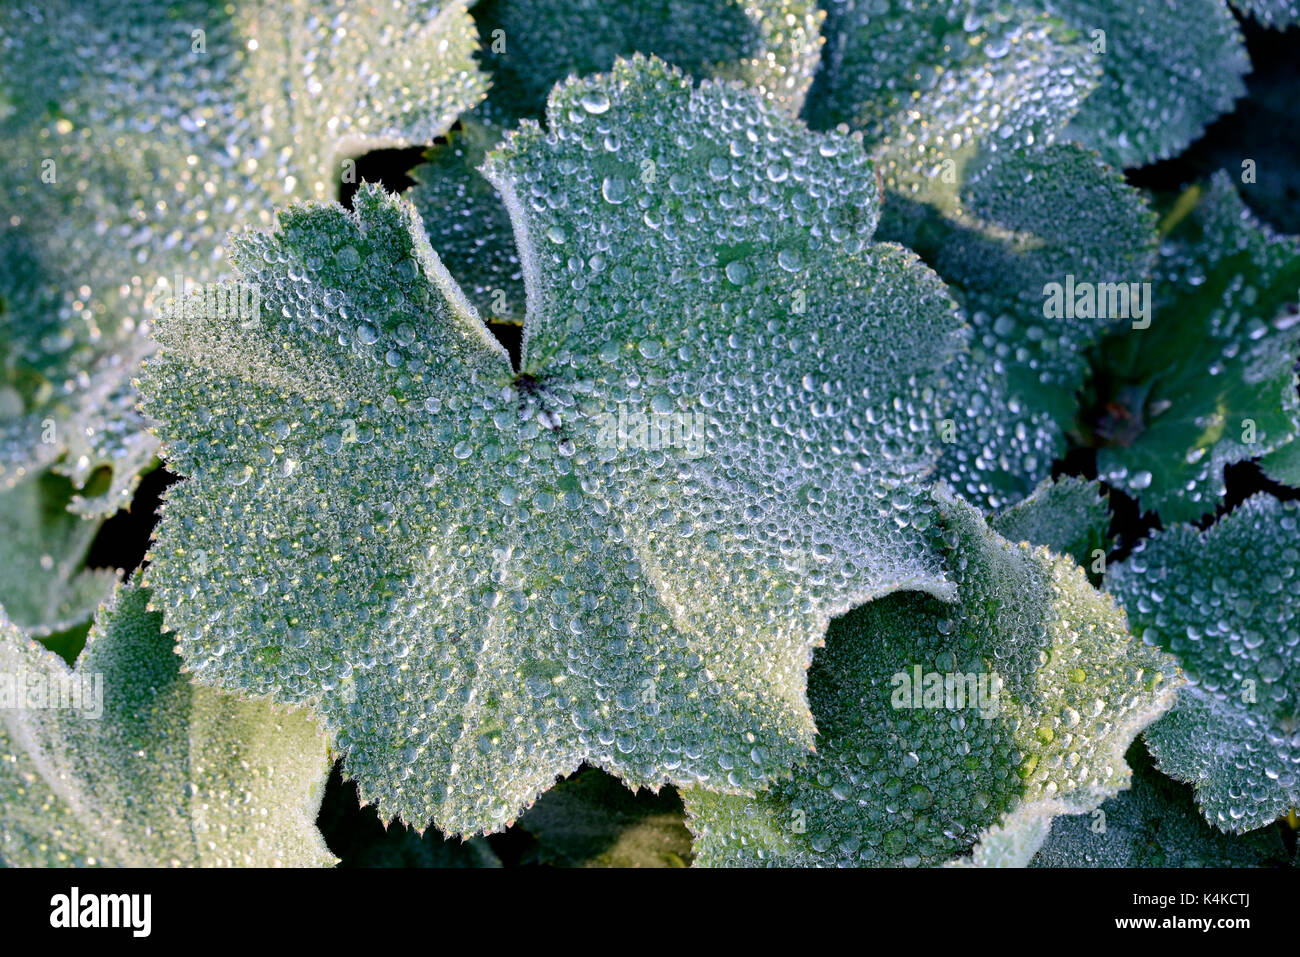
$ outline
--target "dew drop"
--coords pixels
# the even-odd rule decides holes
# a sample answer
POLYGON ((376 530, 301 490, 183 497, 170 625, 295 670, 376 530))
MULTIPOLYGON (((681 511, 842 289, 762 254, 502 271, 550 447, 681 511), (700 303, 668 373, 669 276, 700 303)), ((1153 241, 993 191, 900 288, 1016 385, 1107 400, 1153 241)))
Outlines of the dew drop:
POLYGON ((619 205, 627 201, 629 194, 626 180, 622 176, 605 177, 602 186, 602 195, 607 202, 614 205, 619 205))
POLYGON ((607 112, 610 107, 610 100, 604 92, 597 90, 590 90, 581 97, 580 103, 584 110, 593 115, 599 115, 607 112))
POLYGON ((733 285, 742 286, 749 279, 749 268, 742 262, 737 260, 728 264, 725 268, 725 273, 727 278, 733 285))

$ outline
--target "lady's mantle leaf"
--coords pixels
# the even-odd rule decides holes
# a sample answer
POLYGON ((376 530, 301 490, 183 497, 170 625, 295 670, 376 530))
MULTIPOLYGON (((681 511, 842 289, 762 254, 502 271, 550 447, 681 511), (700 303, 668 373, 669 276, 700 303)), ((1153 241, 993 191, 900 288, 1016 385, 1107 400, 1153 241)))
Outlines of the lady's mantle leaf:
POLYGON ((477 112, 461 120, 446 142, 425 153, 427 161, 412 172, 417 184, 406 194, 419 211, 432 247, 480 315, 500 321, 523 322, 525 298, 521 267, 510 218, 496 189, 478 172, 488 152, 500 144, 503 132, 477 112))
POLYGON ((1195 806, 1190 788, 1172 781, 1156 771, 1144 746, 1136 742, 1125 757, 1133 772, 1131 787, 1086 815, 1056 817, 1049 836, 1031 862, 1033 867, 1250 867, 1287 865, 1291 861, 1276 824, 1263 831, 1243 836, 1226 835, 1206 824, 1195 806))
POLYGON ((1026 867, 1049 834, 1057 809, 1041 802, 1017 808, 981 834, 978 843, 971 848, 970 854, 947 861, 942 866, 956 868, 1019 868, 1026 867))
POLYGON ((1261 495, 1252 497, 1205 532, 1178 525, 1149 539, 1108 577, 1107 587, 1123 602, 1138 634, 1177 655, 1189 681, 1172 712, 1147 731, 1146 740, 1160 770, 1195 786, 1197 800, 1207 820, 1222 830, 1239 833, 1263 826, 1300 805, 1300 616, 1295 596, 1300 567, 1298 506, 1261 495))
POLYGON ((1300 439, 1294 439, 1260 459, 1260 466, 1269 477, 1280 483, 1293 487, 1300 488, 1300 439))
POLYGON ((1055 19, 992 3, 922 2, 884 6, 832 3, 828 17, 826 66, 810 96, 808 115, 821 126, 844 121, 863 129, 882 171, 887 197, 880 235, 911 247, 940 272, 962 304, 972 327, 972 346, 949 370, 953 379, 954 417, 940 426, 946 446, 939 471, 967 498, 995 511, 1024 498, 1050 471, 1052 462, 1065 448, 1065 428, 1072 423, 1086 368, 1083 352, 1110 320, 1098 314, 1050 316, 1044 311, 1045 287, 1073 276, 1091 283, 1145 280, 1154 252, 1154 221, 1139 194, 1086 149, 1052 142, 1094 87, 1099 71, 1082 39, 1055 19))
POLYGON ((171 466, 191 479, 171 489, 148 577, 196 677, 223 687, 316 705, 367 800, 409 822, 459 833, 501 828, 556 779, 588 760, 639 786, 682 781, 746 793, 785 769, 813 742, 804 671, 832 615, 897 588, 950 592, 921 535, 931 512, 913 483, 933 464, 938 372, 958 345, 959 320, 938 279, 901 248, 870 243, 878 200, 870 164, 853 136, 812 134, 754 94, 723 83, 692 84, 660 61, 636 59, 603 76, 559 87, 550 101, 547 132, 527 123, 486 166, 514 219, 528 296, 522 373, 518 375, 431 251, 412 206, 368 186, 357 194, 354 214, 321 205, 282 212, 279 230, 237 238, 232 259, 241 278, 263 288, 262 319, 250 328, 192 307, 158 328, 163 353, 146 368, 148 408, 161 424, 171 466))
POLYGON ((798 113, 820 61, 822 14, 814 0, 674 0, 647 4, 644 0, 482 0, 473 9, 482 41, 481 62, 492 73, 491 114, 512 120, 541 115, 552 86, 570 76, 608 71, 618 58, 640 53, 659 57, 698 79, 717 78, 736 80, 760 92, 792 114, 798 113))
POLYGON ((27 637, 0 612, 0 691, 6 698, 0 716, 0 860, 9 866, 322 866, 333 862, 313 824, 329 765, 325 741, 310 721, 298 713, 274 713, 265 702, 242 701, 191 685, 180 672, 170 635, 161 631, 161 616, 146 611, 147 590, 128 586, 100 611, 75 671, 27 637), (51 707, 60 700, 74 707, 51 707))
POLYGON ((1069 132, 1081 142, 1100 151, 1107 161, 1122 167, 1141 166, 1179 153, 1202 134, 1207 126, 1246 92, 1243 77, 1250 69, 1249 57, 1234 17, 1223 0, 1038 0, 1036 4, 1077 29, 1103 71, 1100 87, 1085 101, 1069 132))
POLYGON ((1007 147, 1033 142, 1030 129, 1058 129, 1077 109, 1101 73, 1074 32, 1026 5, 1018 7, 991 0, 889 0, 870 4, 847 0, 822 0, 828 14, 823 29, 827 47, 804 112, 811 126, 828 129, 843 122, 863 132, 869 142, 882 142, 899 136, 928 141, 936 148, 968 155, 972 139, 993 131, 1007 147))
POLYGON ((116 571, 109 569, 89 570, 84 567, 85 558, 100 525, 84 520, 67 510, 74 490, 66 478, 46 472, 0 494, 0 602, 11 622, 33 636, 44 637, 88 622, 101 602, 112 592, 117 580, 116 571))
MULTIPOLYGON (((133 318, 100 321, 76 302, 73 313, 38 265, 15 248, 27 244, 15 227, 0 225, 0 494, 52 468, 73 480, 77 490, 66 506, 89 520, 102 518, 128 506, 141 476, 154 461, 156 441, 146 430, 130 380, 149 344, 133 318)), ((9 208, 0 194, 0 217, 9 208)), ((94 265, 86 262, 87 275, 94 265)))
POLYGON ((1141 497, 1143 506, 1157 511, 1166 524, 1193 520, 1213 510, 1224 489, 1224 465, 1268 453, 1292 441, 1300 430, 1300 407, 1293 368, 1300 351, 1300 319, 1295 305, 1300 295, 1300 239, 1276 235, 1246 209, 1226 174, 1220 173, 1205 187, 1195 187, 1174 205, 1161 225, 1166 235, 1157 269, 1156 309, 1149 328, 1122 330, 1101 343, 1094 388, 1105 409, 1094 429, 1103 445, 1097 456, 1102 478, 1141 497))
POLYGON ((835 621, 809 677, 809 695, 820 732, 816 755, 794 777, 751 799, 690 789, 683 792, 699 864, 823 864, 922 865, 947 862, 988 838, 979 856, 984 863, 1025 863, 1045 833, 1048 816, 1089 810, 1124 786, 1129 774, 1121 756, 1138 732, 1171 704, 1178 681, 1172 658, 1129 638, 1122 613, 1108 596, 1091 588, 1081 569, 1042 548, 1011 544, 988 530, 975 508, 941 493, 942 535, 950 573, 959 584, 956 605, 909 592, 878 599, 835 621))
POLYGON ((486 83, 473 64, 477 35, 463 3, 332 0, 264 0, 222 5, 199 0, 9 2, 0 7, 0 130, 8 164, 0 207, 0 484, 13 484, 62 456, 67 473, 82 483, 101 465, 113 469, 111 488, 84 508, 109 513, 129 502, 136 475, 153 457, 128 384, 147 345, 141 327, 152 304, 173 295, 176 275, 187 285, 217 278, 226 231, 240 224, 270 223, 270 210, 296 197, 332 199, 349 172, 343 161, 367 149, 430 141, 484 95, 486 83))
POLYGON ((982 122, 991 120, 1001 136, 1012 132, 1017 105, 1008 90, 1038 88, 1037 107, 1049 107, 1080 80, 1101 80, 1083 105, 1070 131, 1117 166, 1137 165, 1177 152, 1245 91, 1241 78, 1250 66, 1237 26, 1222 0, 1152 0, 1137 4, 1106 0, 1026 0, 1018 5, 979 0, 901 0, 867 3, 854 0, 822 0, 829 13, 824 28, 827 50, 806 108, 811 123, 827 128, 843 121, 866 131, 870 140, 885 136, 897 117, 911 114, 932 129, 960 131, 947 143, 950 149, 965 147, 982 122), (1035 63, 1026 57, 1046 31, 1076 52, 1043 83, 1035 63), (986 83, 971 85, 968 80, 982 73, 986 83), (967 124, 950 122, 964 113, 967 124))
POLYGON ((1265 25, 1274 28, 1284 28, 1300 22, 1300 3, 1295 0, 1230 0, 1233 6, 1240 11, 1253 17, 1265 25))
POLYGON ((1056 553, 1072 557, 1079 564, 1089 568, 1099 549, 1103 555, 1109 550, 1110 541, 1108 531, 1111 519, 1105 497, 1099 484, 1064 475, 1060 479, 1044 481, 1028 498, 1001 513, 990 521, 991 529, 1013 542, 1023 541, 1048 547, 1056 553))
POLYGON ((457 130, 426 155, 427 162, 413 173, 418 185, 408 194, 421 213, 432 246, 481 315, 500 321, 521 322, 524 315, 524 288, 511 223, 498 194, 478 171, 487 152, 498 145, 505 126, 522 117, 540 117, 552 84, 567 77, 609 70, 618 55, 653 54, 699 78, 716 77, 742 81, 792 113, 798 112, 820 59, 820 13, 814 0, 686 0, 650 5, 634 0, 489 0, 473 8, 483 42, 481 57, 494 76, 491 97, 472 116, 462 117, 457 130))
POLYGON ((1076 418, 1079 394, 1087 377, 1087 349, 1116 318, 1108 309, 1052 309, 1052 290, 1111 284, 1128 292, 1147 279, 1155 253, 1155 221, 1141 195, 1092 154, 1070 143, 999 152, 966 164, 959 179, 958 209, 947 217, 928 217, 918 225, 903 223, 909 212, 887 216, 881 233, 914 245, 948 282, 965 309, 973 330, 971 347, 952 371, 956 393, 951 436, 940 465, 940 472, 968 499, 996 510, 1020 500, 1050 473, 1052 463, 1065 449, 1065 430, 1076 418))
POLYGON ((1154 221, 1140 195, 1086 149, 1051 142, 1093 88, 1097 72, 1086 47, 1057 21, 989 3, 931 1, 888 7, 834 3, 827 24, 827 67, 814 90, 808 111, 820 123, 846 121, 865 130, 888 191, 880 235, 912 247, 945 278, 963 306, 972 327, 972 344, 953 367, 954 419, 941 425, 946 450, 939 471, 967 498, 995 511, 1022 499, 1047 477, 1076 413, 1076 394, 1086 378, 1085 349, 1111 320, 1106 315, 1045 312, 1045 287, 1075 278, 1091 283, 1145 280, 1155 251, 1154 221))

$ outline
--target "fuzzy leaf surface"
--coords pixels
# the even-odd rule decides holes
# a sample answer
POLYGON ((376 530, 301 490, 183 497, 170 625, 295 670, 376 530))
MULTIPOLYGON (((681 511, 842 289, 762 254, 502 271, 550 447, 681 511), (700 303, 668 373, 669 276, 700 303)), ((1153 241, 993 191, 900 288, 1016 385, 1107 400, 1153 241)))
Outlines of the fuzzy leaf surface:
POLYGON ((1293 487, 1300 487, 1300 439, 1294 439, 1261 458, 1260 466, 1269 477, 1280 483, 1293 487))
POLYGON ((1069 129, 1070 137, 1099 151, 1108 162, 1120 167, 1139 167, 1177 154, 1202 135, 1208 125, 1246 93, 1243 77, 1250 71, 1250 59, 1235 19, 1224 0, 1143 0, 1137 4, 1120 0, 1042 0, 1041 7, 1077 29, 1103 73, 1097 90, 1086 100, 1069 129))
POLYGON ((1098 483, 1064 475, 1058 479, 1044 481, 1028 498, 999 514, 990 521, 991 529, 1012 542, 1026 541, 1032 544, 1046 546, 1056 553, 1072 557, 1077 563, 1086 567, 1091 563, 1095 550, 1108 551, 1110 545, 1109 528, 1111 520, 1106 500, 1098 483))
POLYGON ((1246 501, 1204 532, 1183 524, 1156 534, 1109 574, 1106 586, 1123 602, 1137 634, 1175 654, 1188 679, 1172 712, 1148 730, 1145 738, 1160 771, 1195 786, 1197 803, 1208 821, 1222 831, 1238 833, 1262 827, 1300 805, 1300 622, 1295 595, 1300 566, 1297 532, 1300 528, 1300 507, 1259 494, 1246 501))
POLYGON ((1125 757, 1133 772, 1131 787, 1088 814, 1054 818, 1050 834, 1032 861, 1032 867, 1117 867, 1121 868, 1266 867, 1291 863, 1277 825, 1241 836, 1224 834, 1206 823, 1196 806, 1190 789, 1158 773, 1142 744, 1136 742, 1125 757))
POLYGON ((348 794, 352 786, 331 775, 317 823, 330 849, 339 855, 339 868, 402 868, 441 869, 500 868, 502 863, 485 838, 478 837, 465 841, 447 838, 435 829, 426 829, 422 834, 401 823, 384 824, 372 808, 357 809, 355 793, 348 794))
POLYGON ((921 533, 931 514, 918 482, 938 455, 932 439, 941 368, 958 346, 959 319, 938 278, 902 248, 871 242, 878 200, 870 164, 854 136, 813 134, 757 95, 723 83, 692 84, 660 60, 633 59, 605 75, 557 87, 549 104, 548 131, 526 122, 486 164, 514 219, 528 300, 521 371, 517 373, 432 251, 411 205, 367 186, 357 194, 354 213, 319 205, 282 211, 279 229, 235 241, 234 269, 266 290, 261 325, 249 330, 191 308, 158 329, 163 348, 142 385, 183 482, 170 489, 148 576, 198 680, 316 707, 366 800, 410 823, 459 834, 502 828, 556 780, 587 760, 638 786, 688 782, 747 793, 787 767, 812 744, 804 671, 832 615, 899 588, 951 592, 921 533))
POLYGON ((500 321, 523 322, 525 307, 523 275, 510 217, 496 189, 478 172, 488 152, 498 146, 505 132, 478 112, 461 120, 459 126, 446 140, 426 153, 426 162, 412 171, 417 183, 406 195, 419 211, 432 247, 480 315, 500 321))
POLYGON ((754 88, 791 113, 797 114, 820 61, 822 14, 813 0, 688 0, 650 5, 627 0, 488 0, 473 7, 483 44, 480 60, 493 76, 490 99, 471 116, 463 117, 457 130, 426 154, 426 162, 412 174, 418 182, 409 195, 421 213, 433 248, 481 314, 501 322, 522 322, 525 305, 521 269, 509 217, 497 193, 478 171, 487 153, 499 143, 505 128, 521 117, 541 117, 551 85, 571 75, 581 76, 610 69, 618 55, 654 54, 700 79, 714 77, 734 80, 754 88))
POLYGON ((1238 10, 1254 18, 1264 25, 1274 28, 1281 29, 1300 23, 1300 4, 1293 0, 1231 0, 1232 5, 1238 10))
POLYGON ((1049 475, 1053 460, 1062 453, 1088 368, 1082 354, 1108 323, 1097 317, 1047 317, 1044 308, 1044 287, 1071 274, 1096 282, 1145 280, 1155 252, 1154 222, 1141 196, 1085 148, 1053 142, 1095 87, 1101 71, 1076 33, 1054 18, 999 4, 928 1, 879 5, 831 3, 826 24, 827 55, 805 113, 818 127, 844 122, 863 130, 881 170, 887 196, 879 235, 913 248, 948 281, 971 325, 970 346, 950 368, 953 417, 944 427, 944 453, 939 473, 969 500, 995 512, 1021 500, 1049 475))
POLYGON ((191 685, 182 673, 169 635, 161 630, 161 616, 147 611, 148 592, 137 587, 125 587, 99 612, 76 670, 26 636, 0 612, 0 668, 9 694, 15 693, 14 680, 22 679, 29 693, 0 710, 0 862, 10 866, 327 866, 333 862, 314 823, 330 764, 324 738, 302 713, 275 711, 265 702, 242 701, 191 685), (32 689, 44 686, 46 694, 73 678, 100 683, 103 714, 92 718, 94 708, 43 708, 32 689))
POLYGON ((822 0, 828 14, 823 29, 827 47, 804 112, 811 127, 827 129, 842 123, 863 131, 869 143, 882 142, 901 135, 929 141, 932 148, 961 154, 979 136, 993 131, 1010 145, 1023 145, 1030 130, 1059 128, 1075 113, 1101 73, 1075 32, 1026 4, 1018 7, 987 0, 894 0, 869 4, 846 0, 822 0))
POLYGON ((489 107, 493 115, 510 120, 542 116, 552 86, 566 78, 608 71, 618 58, 640 54, 657 56, 697 79, 717 78, 737 81, 760 92, 791 114, 798 113, 820 62, 822 14, 815 0, 672 0, 650 3, 639 0, 482 0, 472 10, 483 42, 480 61, 493 76, 489 107))
POLYGON ((109 596, 118 578, 112 569, 89 570, 84 567, 85 557, 100 526, 68 511, 75 490, 66 478, 47 472, 0 493, 0 607, 4 608, 11 622, 35 637, 43 637, 88 622, 100 603, 109 596))
POLYGON ((1154 219, 1141 195, 1094 155, 1071 143, 994 153, 984 166, 978 160, 965 167, 957 211, 938 220, 930 215, 919 226, 902 222, 908 213, 891 216, 882 225, 882 234, 913 245, 951 286, 972 325, 970 348, 954 365, 953 441, 946 444, 939 471, 962 495, 992 511, 1020 501, 1050 474, 1052 464, 1066 449, 1066 430, 1073 424, 1088 371, 1087 350, 1113 322, 1108 315, 1047 314, 1048 289, 1067 286, 1070 276, 1092 283, 1133 284, 1147 279, 1155 253, 1154 219))
POLYGON ((101 466, 112 470, 111 487, 78 504, 87 513, 108 514, 129 503, 138 472, 152 460, 154 445, 137 413, 131 380, 149 346, 145 331, 154 305, 177 293, 175 276, 185 285, 212 282, 222 270, 224 234, 238 225, 270 223, 273 208, 295 198, 333 199, 346 172, 342 162, 370 149, 429 142, 483 96, 487 85, 472 60, 478 37, 464 3, 261 0, 222 7, 200 0, 57 0, 53 3, 9 2, 0 10, 0 138, 11 147, 0 207, 0 481, 10 485, 55 461, 81 485, 101 466))
POLYGON ((1172 657, 1133 641, 1112 598, 1092 588, 1080 568, 1045 549, 1012 544, 989 530, 975 508, 940 491, 942 540, 959 595, 951 605, 914 592, 886 596, 836 620, 810 674, 809 693, 819 730, 817 752, 793 777, 750 799, 691 789, 683 792, 698 863, 706 865, 832 865, 915 866, 948 863, 974 850, 977 863, 1025 864, 1047 832, 1048 817, 1091 809, 1125 786, 1130 772, 1121 757, 1138 732, 1170 706, 1178 680, 1172 657), (961 675, 973 678, 947 698, 942 681, 961 675))

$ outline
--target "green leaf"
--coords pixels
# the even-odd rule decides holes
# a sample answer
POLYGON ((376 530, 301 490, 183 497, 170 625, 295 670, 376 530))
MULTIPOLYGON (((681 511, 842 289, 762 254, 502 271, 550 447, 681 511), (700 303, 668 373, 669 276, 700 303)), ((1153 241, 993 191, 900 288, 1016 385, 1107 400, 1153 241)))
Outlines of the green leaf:
POLYGON ((1266 26, 1274 28, 1285 28, 1300 23, 1300 4, 1293 0, 1229 0, 1236 9, 1254 18, 1266 26))
POLYGON ((1070 556, 1080 565, 1089 568, 1098 549, 1104 554, 1110 549, 1111 541, 1108 531, 1111 520, 1105 496, 1098 483, 1067 476, 1045 481, 1029 497, 993 518, 989 524, 995 532, 1013 542, 1026 541, 1034 545, 1044 545, 1059 554, 1070 556))
POLYGON ((158 327, 163 353, 145 369, 144 392, 169 448, 169 466, 190 479, 170 489, 148 576, 198 680, 291 703, 314 702, 366 799, 389 815, 457 834, 502 828, 556 779, 588 760, 636 786, 701 782, 746 793, 789 766, 813 741, 804 670, 832 615, 900 587, 950 593, 921 535, 931 513, 916 482, 933 464, 939 370, 958 345, 958 317, 939 280, 904 249, 870 242, 878 199, 870 165, 855 137, 813 134, 753 93, 722 83, 692 84, 660 61, 639 58, 553 92, 546 131, 526 123, 486 167, 513 216, 528 296, 522 372, 517 374, 429 247, 412 206, 371 187, 357 193, 354 213, 319 205, 282 211, 278 230, 235 240, 234 269, 265 290, 261 322, 249 329, 204 313, 201 302, 158 327))
POLYGON ((939 472, 968 499, 994 511, 1020 501, 1050 474, 1052 463, 1062 453, 1088 367, 1083 355, 1108 320, 1047 318, 1044 309, 1044 287, 1071 274, 1095 283, 1145 279, 1155 252, 1154 220, 1140 195, 1088 150, 1052 142, 1094 87, 1098 73, 1084 42, 1057 20, 992 3, 931 2, 902 5, 832 4, 828 15, 826 68, 814 88, 807 113, 818 126, 845 121, 864 130, 888 192, 879 235, 914 249, 947 280, 972 325, 971 348, 949 369, 954 416, 941 426, 945 449, 939 472))
POLYGON ((499 144, 505 128, 521 117, 541 117, 552 85, 570 75, 585 75, 610 69, 618 55, 654 54, 700 78, 715 77, 736 80, 754 88, 791 113, 797 114, 820 60, 820 13, 814 0, 682 0, 656 5, 617 0, 491 0, 473 8, 484 46, 480 57, 493 74, 493 90, 487 102, 471 116, 462 117, 457 130, 426 154, 426 162, 412 174, 418 183, 408 195, 421 213, 431 244, 480 314, 498 321, 523 322, 525 301, 522 275, 510 220, 499 195, 478 171, 487 153, 499 144))
POLYGON ((1044 0, 1043 7, 1079 30, 1103 71, 1100 85, 1081 107, 1069 130, 1071 137, 1098 150, 1107 161, 1121 167, 1141 166, 1176 155, 1201 136, 1207 126, 1246 93, 1243 76, 1250 71, 1250 60, 1236 20, 1223 0, 1151 0, 1138 4, 1113 0, 1044 0), (1104 53, 1100 47, 1099 30, 1104 32, 1104 53))
POLYGON ((462 118, 457 130, 450 134, 447 142, 425 153, 426 162, 411 172, 417 183, 406 196, 420 212, 430 243, 480 315, 502 321, 523 322, 525 297, 522 273, 510 218, 498 193, 478 171, 488 152, 499 144, 504 132, 476 115, 462 118))
POLYGON ((958 211, 944 219, 902 224, 912 213, 901 203, 882 225, 882 235, 913 245, 952 287, 972 325, 972 346, 953 367, 954 423, 939 470, 964 496, 993 510, 1021 500, 1049 475, 1053 461, 1066 451, 1065 429, 1073 423, 1088 370, 1087 349, 1113 320, 1107 316, 1048 315, 1048 289, 1069 287, 1070 277, 1095 285, 1146 280, 1155 254, 1154 218, 1139 193, 1124 183, 1120 174, 1075 145, 1060 145, 992 154, 984 166, 977 160, 966 166, 960 187, 958 211))
POLYGON ((275 712, 264 702, 242 701, 191 685, 180 672, 171 637, 161 630, 161 616, 147 612, 148 591, 131 586, 120 590, 98 616, 76 670, 28 638, 0 612, 0 672, 7 701, 0 714, 0 860, 8 866, 322 866, 333 862, 313 824, 329 765, 325 741, 309 720, 297 713, 275 712), (58 700, 74 707, 48 707, 58 700))
POLYGON ((108 597, 118 579, 113 569, 86 570, 84 561, 100 524, 82 519, 67 509, 75 491, 66 478, 46 472, 0 494, 0 601, 11 622, 35 637, 44 637, 88 622, 101 602, 108 597))
POLYGON ((222 7, 202 0, 7 2, 0 11, 0 46, 6 67, 0 77, 0 137, 7 145, 8 170, 0 198, 0 482, 9 486, 62 458, 64 471, 82 485, 102 466, 113 470, 109 488, 76 504, 91 514, 107 514, 129 503, 138 472, 152 460, 153 446, 136 411, 131 380, 149 346, 144 319, 181 285, 208 283, 219 276, 225 233, 236 226, 271 223, 271 209, 294 198, 334 199, 348 170, 343 161, 370 149, 429 142, 485 94, 486 83, 471 57, 478 40, 464 3, 371 4, 362 10, 349 0, 261 0, 222 7))
MULTIPOLYGON (((77 491, 66 506, 86 519, 103 518, 129 505, 142 473, 154 462, 155 440, 146 432, 130 379, 150 345, 131 319, 121 323, 89 317, 90 310, 62 300, 53 275, 19 249, 28 244, 17 226, 0 226, 0 494, 34 478, 49 467, 73 480, 77 491)), ((0 212, 12 223, 14 207, 0 190, 0 212)), ((59 214, 49 213, 49 222, 59 222, 59 214)), ((96 267, 89 259, 83 268, 88 272, 96 267)), ((42 223, 43 235, 55 232, 42 223)))
POLYGON ((1157 307, 1149 328, 1121 330, 1100 343, 1094 387, 1106 411, 1093 430, 1104 446, 1097 452, 1100 477, 1140 498, 1144 508, 1156 510, 1165 523, 1194 520, 1213 511, 1224 490, 1223 470, 1226 464, 1269 453, 1294 439, 1300 429, 1300 407, 1293 368, 1300 351, 1300 320, 1295 305, 1300 296, 1300 239, 1278 236, 1246 209, 1225 173, 1219 173, 1204 187, 1194 187, 1166 214, 1155 291, 1157 307))
MULTIPOLYGON (((1155 221, 1141 195, 1091 153, 1071 144, 982 152, 959 164, 953 188, 931 193, 931 202, 919 203, 898 192, 890 192, 880 234, 915 248, 946 280, 962 305, 972 327, 971 348, 951 367, 954 419, 943 426, 946 445, 939 472, 965 496, 993 511, 1021 500, 1049 475, 1053 461, 1066 451, 1066 430, 1073 422, 1088 369, 1085 351, 1112 321, 1108 316, 1048 316, 1047 292, 1054 285, 1065 287, 1071 276, 1090 283, 1129 283, 1147 278, 1155 255, 1155 221)), ((880 160, 888 169, 896 153, 887 143, 880 160)), ((910 168, 919 171, 927 161, 916 155, 910 168)), ((932 167, 942 185, 942 160, 932 167)))
POLYGON ((751 799, 692 789, 683 792, 698 863, 706 865, 935 865, 953 860, 979 843, 976 863, 1025 863, 1047 831, 1047 817, 1090 810, 1124 786, 1129 775, 1121 755, 1140 730, 1169 707, 1179 681, 1171 657, 1131 640, 1122 613, 1106 594, 1094 590, 1075 563, 1041 548, 1011 544, 990 531, 975 508, 940 491, 940 532, 950 574, 959 584, 955 605, 910 592, 878 599, 835 621, 809 676, 809 697, 820 729, 816 753, 792 778, 751 799))
MULTIPOLYGON (((815 128, 830 128, 842 122, 863 131, 869 143, 896 141, 895 153, 916 156, 933 152, 932 162, 952 157, 959 165, 990 132, 1007 147, 1019 147, 1038 138, 1032 134, 1058 129, 1075 113, 1101 73, 1075 32, 1026 5, 1016 7, 992 0, 890 0, 869 4, 846 0, 822 0, 828 14, 823 29, 827 47, 804 113, 815 128)), ((944 189, 938 175, 920 166, 910 181, 915 190, 944 189)))
POLYGON ((1022 868, 1027 866, 1050 832, 1054 811, 1050 806, 1040 803, 1019 808, 981 834, 978 843, 973 846, 969 855, 946 861, 944 867, 979 869, 986 868, 1022 868))
POLYGON ((596 769, 583 769, 545 793, 521 819, 518 825, 535 837, 537 844, 526 855, 527 862, 563 867, 684 867, 691 861, 691 835, 686 828, 681 800, 675 794, 635 795, 614 778, 596 769))
POLYGON ((1208 821, 1223 831, 1239 833, 1261 827, 1300 805, 1300 623, 1294 598, 1300 555, 1297 549, 1297 505, 1260 494, 1247 500, 1205 532, 1181 525, 1154 535, 1109 574, 1107 586, 1123 603, 1138 634, 1175 654, 1189 680, 1172 712, 1147 731, 1146 740, 1158 767, 1169 776, 1195 785, 1197 802, 1208 821))
MULTIPOLYGON (((139 398, 132 379, 116 382, 108 393, 89 396, 83 393, 80 398, 91 398, 94 404, 88 418, 81 420, 65 437, 62 458, 53 464, 52 471, 70 479, 77 492, 71 498, 67 508, 86 520, 98 520, 129 507, 141 479, 158 465, 156 439, 147 430, 147 424, 138 410, 139 398)), ((144 356, 145 350, 137 350, 130 358, 114 357, 120 361, 119 371, 133 375, 139 370, 136 362, 144 356)))
POLYGON ((473 9, 483 47, 479 58, 494 78, 489 104, 492 114, 508 121, 542 115, 552 86, 568 77, 608 71, 618 58, 636 54, 655 55, 698 79, 717 78, 737 81, 755 89, 794 115, 799 111, 820 61, 822 15, 815 0, 673 0, 649 4, 641 0, 482 0, 473 9))
POLYGON ((1264 472, 1275 481, 1293 487, 1300 487, 1300 440, 1293 440, 1261 458, 1260 465, 1264 472))
POLYGON ((1277 825, 1239 837, 1225 834, 1207 825, 1195 806, 1190 788, 1171 781, 1156 770, 1144 746, 1136 742, 1125 757, 1133 772, 1131 787, 1089 814, 1057 817, 1052 823, 1051 833, 1030 864, 1035 867, 1116 867, 1125 868, 1262 867, 1287 865, 1291 862, 1277 825))

